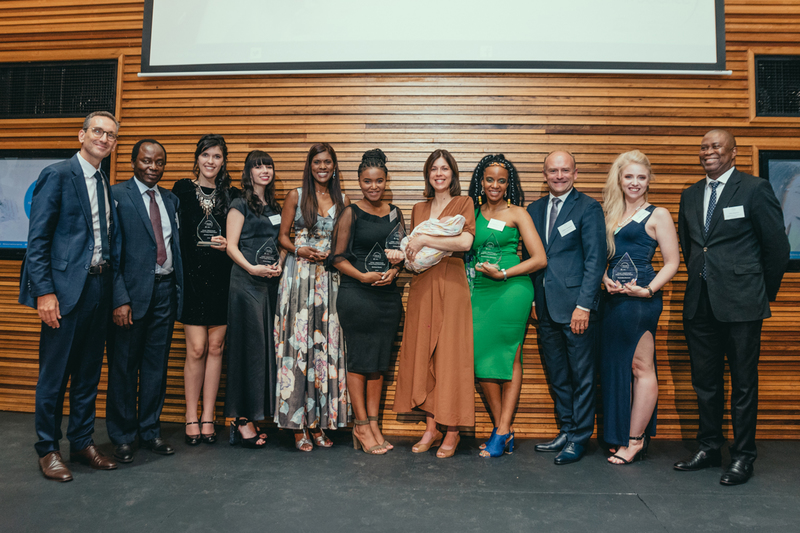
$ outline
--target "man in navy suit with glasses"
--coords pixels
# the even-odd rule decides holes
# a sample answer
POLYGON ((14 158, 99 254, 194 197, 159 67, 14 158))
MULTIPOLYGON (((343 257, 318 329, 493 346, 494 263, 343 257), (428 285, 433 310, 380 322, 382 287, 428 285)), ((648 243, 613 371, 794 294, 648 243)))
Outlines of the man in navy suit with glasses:
POLYGON ((72 474, 64 463, 59 449, 63 403, 68 380, 70 409, 67 437, 70 443, 70 460, 102 470, 117 469, 116 461, 100 453, 93 441, 95 402, 102 365, 107 326, 111 312, 113 271, 119 264, 120 242, 118 218, 108 180, 100 169, 101 163, 116 147, 119 124, 112 114, 101 110, 87 116, 78 134, 81 150, 73 157, 45 168, 39 176, 34 189, 30 214, 28 246, 21 277, 19 302, 36 309, 42 321, 39 350, 39 377, 36 388, 35 425, 39 441, 35 444, 41 470, 46 478, 63 482, 72 480, 72 474))

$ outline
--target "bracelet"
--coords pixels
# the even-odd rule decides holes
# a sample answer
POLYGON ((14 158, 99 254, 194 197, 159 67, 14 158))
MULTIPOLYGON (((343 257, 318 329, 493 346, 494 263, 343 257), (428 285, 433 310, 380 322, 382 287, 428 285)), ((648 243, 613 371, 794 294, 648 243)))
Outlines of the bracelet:
POLYGON ((649 285, 648 285, 644 287, 648 292, 649 294, 649 298, 652 298, 654 294, 653 290, 651 289, 649 285))
POLYGON ((507 281, 507 274, 506 269, 502 269, 501 271, 503 274, 504 278, 503 280, 504 282, 507 281))

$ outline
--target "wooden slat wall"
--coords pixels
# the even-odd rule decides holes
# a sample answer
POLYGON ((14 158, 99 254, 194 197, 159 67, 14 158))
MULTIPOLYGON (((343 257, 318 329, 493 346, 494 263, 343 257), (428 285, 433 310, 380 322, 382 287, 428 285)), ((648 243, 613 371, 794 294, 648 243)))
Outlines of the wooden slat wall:
MULTIPOLYGON (((703 175, 696 155, 700 138, 710 127, 726 127, 738 137, 740 169, 756 172, 758 149, 798 149, 800 120, 751 118, 749 53, 799 53, 800 0, 726 1, 727 65, 733 76, 512 74, 238 76, 138 78, 143 3, 123 0, 4 1, 0 17, 0 61, 57 60, 119 57, 122 72, 119 116, 122 126, 113 179, 128 179, 130 148, 143 136, 159 138, 170 154, 164 185, 190 175, 194 145, 201 133, 223 133, 230 146, 229 167, 236 176, 247 152, 253 148, 265 149, 275 157, 280 195, 298 185, 308 145, 324 139, 337 149, 347 192, 358 199, 355 169, 364 150, 380 146, 389 156, 392 201, 408 211, 422 196, 421 168, 428 153, 438 146, 451 150, 460 164, 465 189, 474 164, 486 153, 502 152, 518 166, 529 202, 544 193, 540 172, 543 155, 558 147, 573 150, 580 166, 578 188, 599 199, 606 171, 617 154, 638 147, 651 157, 657 177, 650 200, 677 215, 679 193, 703 175)), ((800 316, 800 275, 787 274, 771 319, 764 324, 760 377, 759 438, 800 438, 800 353, 797 323, 800 316)), ((686 277, 683 267, 667 289, 656 341, 659 371, 659 437, 693 438, 698 415, 681 321, 681 303, 686 277)), ((0 409, 32 412, 37 371, 38 323, 34 312, 17 304, 19 262, 0 261, 0 409)), ((530 328, 524 347, 525 378, 515 428, 521 436, 548 436, 556 431, 553 406, 537 348, 535 331, 530 328)), ((75 147, 80 120, 0 120, 0 148, 75 147)), ((183 421, 182 371, 185 347, 182 329, 178 326, 172 348, 164 420, 183 421)), ((391 412, 395 374, 388 373, 384 423, 387 434, 417 433, 422 416, 396 416, 391 412)), ((476 392, 477 434, 487 435, 492 427, 483 403, 476 392)), ((97 410, 104 415, 105 373, 97 410)))

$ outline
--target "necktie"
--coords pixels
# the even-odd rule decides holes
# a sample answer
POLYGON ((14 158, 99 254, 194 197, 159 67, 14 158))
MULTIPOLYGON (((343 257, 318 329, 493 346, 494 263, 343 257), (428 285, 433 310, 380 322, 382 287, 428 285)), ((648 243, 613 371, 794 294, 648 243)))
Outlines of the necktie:
POLYGON ((719 184, 720 183, 715 181, 710 184, 711 188, 711 194, 709 200, 708 207, 705 220, 705 232, 708 232, 712 216, 716 205, 717 199, 717 195, 716 191, 719 184))
MULTIPOLYGON (((707 212, 706 214, 704 231, 707 235, 710 225, 710 224, 717 200, 717 192, 716 192, 719 182, 714 181, 710 184, 711 188, 711 192, 709 200, 707 212)), ((702 272, 702 278, 707 280, 706 263, 704 260, 702 272)))
POLYGON ((552 202, 551 209, 549 218, 547 238, 548 244, 550 239, 555 225, 556 219, 558 215, 558 206, 562 200, 558 198, 553 197, 552 202))
POLYGON ((150 197, 149 210, 149 214, 155 238, 157 249, 157 264, 161 266, 165 263, 167 256, 163 234, 162 224, 161 220, 160 211, 155 198, 155 193, 152 189, 145 192, 150 197))
POLYGON ((97 171, 94 176, 96 181, 97 193, 96 195, 97 199, 99 216, 102 256, 103 261, 110 261, 109 238, 107 225, 106 202, 106 198, 105 189, 101 172, 97 171))

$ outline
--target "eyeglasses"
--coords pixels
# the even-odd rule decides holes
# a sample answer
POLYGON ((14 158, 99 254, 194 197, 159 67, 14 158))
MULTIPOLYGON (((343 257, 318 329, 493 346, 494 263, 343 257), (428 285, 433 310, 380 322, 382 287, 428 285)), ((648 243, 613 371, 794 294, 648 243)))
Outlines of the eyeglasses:
POLYGON ((108 140, 113 142, 113 141, 117 140, 118 136, 117 134, 112 132, 103 130, 103 128, 95 127, 90 129, 90 130, 95 137, 99 139, 106 135, 108 140))

